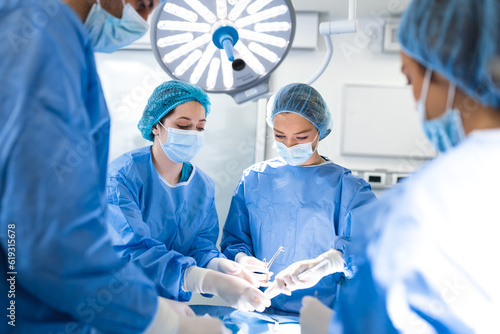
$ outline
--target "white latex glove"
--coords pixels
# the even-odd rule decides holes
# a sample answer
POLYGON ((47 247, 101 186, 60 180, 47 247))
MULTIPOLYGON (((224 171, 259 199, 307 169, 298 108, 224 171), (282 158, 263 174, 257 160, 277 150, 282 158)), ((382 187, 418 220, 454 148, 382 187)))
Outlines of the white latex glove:
POLYGON ((302 306, 300 310, 300 316, 301 334, 327 334, 330 320, 333 315, 333 311, 322 303, 317 299, 309 296, 305 296, 302 300, 302 306))
POLYGON ((229 260, 224 258, 214 258, 208 263, 207 268, 230 275, 238 277, 245 280, 256 287, 260 286, 259 282, 255 276, 247 268, 240 264, 234 261, 229 260))
POLYGON ((232 307, 236 308, 243 311, 252 311, 256 310, 260 312, 264 311, 266 307, 270 307, 270 299, 264 295, 264 293, 246 281, 237 277, 228 275, 208 269, 200 268, 195 266, 191 266, 186 269, 184 279, 184 289, 188 291, 218 295, 232 307))
POLYGON ((309 288, 315 285, 325 276, 333 273, 342 271, 344 267, 343 256, 340 251, 332 249, 311 260, 305 260, 296 262, 291 265, 276 275, 275 280, 264 293, 270 298, 273 298, 281 293, 291 296, 291 292, 295 290, 309 288), (327 264, 311 272, 305 274, 299 279, 299 275, 304 272, 325 260, 326 259, 327 264))
POLYGON ((261 261, 256 258, 245 254, 240 252, 235 257, 235 261, 243 266, 251 272, 252 272, 255 278, 258 282, 258 286, 265 287, 270 285, 270 279, 273 274, 266 266, 264 262, 261 261))
POLYGON ((218 319, 207 317, 197 317, 190 307, 183 303, 158 297, 158 305, 156 313, 150 324, 146 329, 144 334, 227 334, 232 332, 224 326, 222 322, 218 319))

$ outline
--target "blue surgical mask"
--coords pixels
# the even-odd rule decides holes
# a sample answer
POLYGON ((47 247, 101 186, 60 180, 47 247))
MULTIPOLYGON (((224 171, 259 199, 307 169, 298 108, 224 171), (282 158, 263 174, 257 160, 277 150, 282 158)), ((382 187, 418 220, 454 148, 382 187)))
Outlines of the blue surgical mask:
POLYGON ((194 130, 185 130, 170 128, 165 128, 162 123, 158 123, 167 130, 168 134, 165 144, 161 143, 160 137, 158 137, 163 150, 167 157, 172 161, 178 163, 190 162, 200 150, 203 145, 203 140, 204 136, 202 132, 194 130))
POLYGON ((431 143, 435 148, 441 152, 444 152, 458 145, 465 137, 463 125, 459 109, 452 108, 456 90, 456 86, 451 83, 448 93, 447 104, 445 113, 439 117, 434 119, 427 119, 425 104, 427 97, 431 79, 432 71, 427 69, 422 86, 422 90, 419 101, 417 103, 417 111, 422 124, 424 132, 431 143))
POLYGON ((110 14, 100 6, 100 0, 95 3, 89 13, 85 22, 85 26, 90 36, 94 50, 98 52, 110 53, 116 51, 125 46, 130 44, 144 35, 148 29, 148 24, 129 3, 122 0, 124 6, 121 19, 110 14))
POLYGON ((318 133, 311 142, 296 145, 291 147, 288 147, 284 144, 280 142, 275 141, 273 146, 279 154, 285 161, 288 165, 295 166, 300 165, 306 162, 313 154, 316 151, 317 147, 313 150, 312 147, 312 143, 317 139, 318 133))

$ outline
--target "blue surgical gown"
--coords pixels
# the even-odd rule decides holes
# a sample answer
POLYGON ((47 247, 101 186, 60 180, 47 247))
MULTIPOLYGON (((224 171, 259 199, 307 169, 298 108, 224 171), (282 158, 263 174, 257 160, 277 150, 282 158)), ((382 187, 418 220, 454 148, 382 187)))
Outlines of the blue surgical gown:
MULTIPOLYGON (((286 250, 278 256, 270 269, 273 273, 278 273, 295 262, 314 258, 331 249, 336 249, 344 252, 351 233, 351 222, 354 218, 357 209, 375 198, 368 183, 358 177, 352 175, 350 171, 329 161, 320 165, 303 167, 287 165, 281 158, 256 164, 245 170, 234 193, 224 228, 221 249, 228 258, 233 259, 237 253, 242 252, 260 259, 270 259, 281 245, 286 250)), ((280 311, 299 313, 302 296, 318 293, 318 298, 331 307, 334 305, 339 275, 328 275, 312 288, 293 291, 292 296, 280 295, 272 299, 272 307, 280 311)))
POLYGON ((97 330, 108 333, 139 333, 149 324, 156 310, 157 296, 154 285, 136 266, 117 257, 106 231, 105 213, 106 209, 105 185, 109 142, 109 117, 95 65, 91 43, 81 21, 73 10, 59 0, 15 0, 0 2, 0 88, 0 316, 0 333, 89 333, 97 330), (15 302, 15 327, 8 325, 7 306, 15 302), (15 277, 15 295, 8 297, 10 285, 6 278, 15 277), (9 238, 8 227, 15 232, 15 238, 9 238), (15 254, 15 263, 9 260, 9 251, 15 254), (15 253, 7 246, 12 245, 15 239, 15 253))
POLYGON ((430 162, 400 185, 382 195, 378 202, 364 208, 362 218, 353 229, 353 242, 349 250, 354 256, 359 257, 359 270, 344 291, 340 300, 339 311, 332 320, 329 333, 389 333, 397 331, 408 333, 500 333, 500 286, 498 282, 498 264, 500 225, 500 179, 497 175, 500 168, 500 130, 473 131, 466 140, 454 149, 430 162))
POLYGON ((213 258, 224 257, 215 246, 219 233, 219 225, 214 200, 214 182, 195 165, 188 180, 171 186, 161 179, 152 161, 151 145, 126 153, 109 164, 108 183, 108 220, 113 237, 115 248, 124 259, 137 263, 156 284, 160 295, 167 298, 183 301, 191 299, 191 293, 182 289, 185 268, 194 264, 204 268, 213 258))

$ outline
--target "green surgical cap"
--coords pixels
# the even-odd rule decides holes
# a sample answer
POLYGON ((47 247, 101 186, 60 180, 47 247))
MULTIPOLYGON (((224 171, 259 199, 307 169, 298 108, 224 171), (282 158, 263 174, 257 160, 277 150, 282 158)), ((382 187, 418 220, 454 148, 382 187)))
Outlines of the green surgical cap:
POLYGON ((152 133, 152 127, 177 106, 189 101, 196 101, 203 105, 207 116, 210 112, 211 104, 208 95, 201 89, 194 85, 180 81, 172 80, 163 83, 155 89, 150 97, 144 110, 143 115, 138 124, 138 128, 145 139, 152 141, 154 141, 154 136, 152 133))
POLYGON ((283 87, 275 94, 270 99, 267 106, 267 122, 270 127, 273 127, 273 119, 278 114, 288 112, 295 113, 305 118, 317 128, 319 132, 319 137, 321 141, 325 137, 332 131, 332 118, 326 103, 320 94, 312 87, 306 84, 300 83, 293 83, 283 87))
POLYGON ((500 109, 500 91, 493 77, 493 65, 496 59, 500 54, 500 0, 413 0, 405 12, 400 23, 399 39, 403 52, 427 68, 438 72, 468 95, 486 106, 500 109))

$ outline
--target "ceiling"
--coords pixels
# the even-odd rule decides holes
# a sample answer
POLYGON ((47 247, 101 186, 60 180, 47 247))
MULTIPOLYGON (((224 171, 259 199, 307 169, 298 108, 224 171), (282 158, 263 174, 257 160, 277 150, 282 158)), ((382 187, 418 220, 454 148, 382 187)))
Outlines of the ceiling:
MULTIPOLYGON (((331 17, 347 16, 349 0, 291 0, 296 11, 315 11, 327 13, 331 17)), ((407 6, 411 0, 357 0, 357 17, 369 17, 377 15, 376 13, 383 11, 394 15, 399 15, 407 6)))

